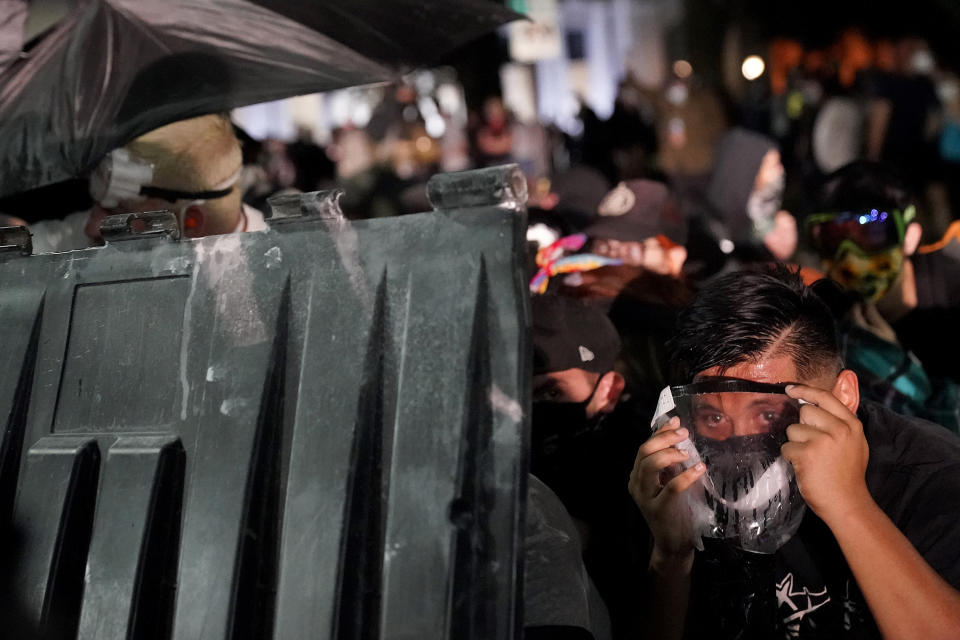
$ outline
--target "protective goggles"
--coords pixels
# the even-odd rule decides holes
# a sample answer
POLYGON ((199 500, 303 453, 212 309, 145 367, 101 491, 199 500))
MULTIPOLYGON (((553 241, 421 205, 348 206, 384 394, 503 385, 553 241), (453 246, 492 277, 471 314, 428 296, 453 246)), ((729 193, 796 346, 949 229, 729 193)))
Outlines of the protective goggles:
POLYGON ((799 421, 799 401, 785 395, 785 385, 761 383, 736 379, 719 378, 664 389, 651 425, 655 431, 675 416, 691 435, 675 447, 691 454, 681 466, 687 468, 703 460, 707 472, 685 493, 693 519, 694 543, 701 547, 700 538, 722 539, 745 550, 758 553, 773 553, 796 533, 805 510, 792 466, 781 456, 780 448, 787 439, 786 427, 799 421))
POLYGON ((906 228, 916 215, 916 208, 911 204, 903 211, 873 209, 835 213, 823 213, 810 215, 806 222, 809 237, 813 246, 822 257, 835 257, 845 250, 851 250, 861 254, 870 255, 903 245, 906 228))
POLYGON ((104 207, 110 209, 118 206, 121 201, 156 197, 172 203, 181 200, 200 202, 224 197, 230 194, 241 173, 241 168, 227 179, 210 190, 198 191, 184 191, 154 186, 149 184, 153 180, 154 166, 132 156, 127 149, 119 148, 110 152, 90 176, 90 196, 104 207))

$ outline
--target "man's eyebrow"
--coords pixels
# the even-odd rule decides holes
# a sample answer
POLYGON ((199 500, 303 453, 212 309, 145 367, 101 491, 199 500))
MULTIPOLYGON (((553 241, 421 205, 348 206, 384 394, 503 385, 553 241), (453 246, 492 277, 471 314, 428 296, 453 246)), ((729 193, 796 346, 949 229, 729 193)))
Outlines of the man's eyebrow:
POLYGON ((694 403, 693 408, 697 410, 708 409, 719 412, 720 413, 724 413, 723 409, 719 408, 714 405, 709 401, 703 400, 699 400, 694 403))
POLYGON ((748 408, 754 407, 758 405, 771 405, 779 407, 783 407, 786 403, 782 400, 778 398, 777 399, 767 398, 760 398, 749 402, 748 408))

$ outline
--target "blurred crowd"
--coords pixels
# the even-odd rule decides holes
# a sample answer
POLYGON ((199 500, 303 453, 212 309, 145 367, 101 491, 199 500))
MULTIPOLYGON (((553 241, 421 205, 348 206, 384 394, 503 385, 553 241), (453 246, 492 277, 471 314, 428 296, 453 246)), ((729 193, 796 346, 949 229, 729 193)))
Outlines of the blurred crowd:
MULTIPOLYGON (((665 86, 653 89, 624 78, 611 117, 602 119, 583 103, 577 134, 515 118, 497 95, 488 97, 462 120, 406 83, 390 87, 364 126, 342 126, 323 147, 304 129, 295 141, 255 140, 222 116, 205 116, 157 130, 111 155, 113 172, 91 187, 92 202, 77 202, 79 213, 62 221, 28 220, 41 250, 64 250, 99 241, 96 223, 109 212, 173 208, 187 236, 265 229, 270 197, 280 194, 342 188, 341 210, 352 220, 430 211, 423 186, 433 173, 516 163, 528 178, 527 276, 533 301, 535 354, 530 526, 553 532, 559 525, 581 540, 584 563, 604 605, 586 605, 580 623, 559 625, 590 630, 590 636, 545 635, 541 637, 634 637, 636 590, 627 586, 647 561, 645 523, 627 490, 638 449, 645 441, 664 386, 689 382, 673 372, 666 348, 687 307, 699 295, 736 281, 737 275, 777 265, 813 288, 839 329, 839 356, 858 379, 861 399, 960 433, 960 80, 938 66, 924 42, 913 38, 871 44, 852 31, 827 50, 806 51, 786 41, 771 47, 770 82, 749 84, 736 99, 702 82, 688 65, 676 64, 665 86), (127 191, 114 178, 148 168, 142 183, 127 191), (583 370, 582 377, 557 376, 583 370)), ((545 574, 533 570, 528 581, 527 623, 542 614, 545 629, 574 610, 554 611, 567 600, 537 597, 560 587, 549 562, 545 574)), ((723 339, 722 328, 713 327, 703 341, 723 339)))

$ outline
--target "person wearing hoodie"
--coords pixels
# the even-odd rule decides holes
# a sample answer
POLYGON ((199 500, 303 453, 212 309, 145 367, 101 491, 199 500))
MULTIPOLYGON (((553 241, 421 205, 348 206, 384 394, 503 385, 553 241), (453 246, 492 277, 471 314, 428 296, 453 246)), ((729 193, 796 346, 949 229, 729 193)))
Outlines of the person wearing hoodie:
POLYGON ((785 261, 793 255, 797 245, 797 227, 795 218, 781 207, 785 178, 785 172, 776 143, 763 135, 740 128, 734 128, 724 135, 719 144, 715 158, 714 171, 705 194, 705 199, 692 223, 687 271, 696 279, 703 279, 717 272, 743 263, 785 261))

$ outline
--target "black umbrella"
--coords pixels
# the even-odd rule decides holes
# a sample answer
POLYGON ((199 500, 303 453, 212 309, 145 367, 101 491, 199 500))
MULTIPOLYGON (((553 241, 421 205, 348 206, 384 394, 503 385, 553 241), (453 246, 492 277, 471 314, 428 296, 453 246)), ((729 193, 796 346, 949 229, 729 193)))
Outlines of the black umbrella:
POLYGON ((251 0, 308 26, 366 56, 402 68, 432 63, 440 56, 508 22, 523 17, 493 0, 251 0))
MULTIPOLYGON (((0 55, 0 197, 88 173, 105 153, 156 127, 184 118, 280 98, 387 80, 395 77, 397 67, 370 58, 347 45, 312 28, 324 26, 299 15, 295 20, 267 7, 243 0, 79 0, 73 9, 22 55, 0 55)), ((338 16, 324 27, 350 33, 383 55, 389 55, 388 38, 421 38, 427 30, 445 31, 438 23, 404 34, 393 27, 406 24, 394 12, 374 10, 374 2, 358 1, 358 14, 391 22, 391 26, 371 24, 347 29, 346 2, 332 2, 331 15, 338 16)), ((395 41, 396 51, 408 46, 417 55, 398 58, 397 63, 427 58, 429 50, 439 52, 493 26, 493 18, 465 28, 466 15, 453 6, 449 12, 465 30, 458 39, 436 34, 433 42, 395 41)), ((392 0, 377 5, 410 7, 409 0, 392 0)), ((0 21, 7 36, 19 21, 0 21)), ((0 30, 0 43, 11 41, 0 30)), ((469 0, 467 6, 477 7, 477 0, 469 0)), ((430 14, 411 14, 439 16, 435 7, 430 14)))

